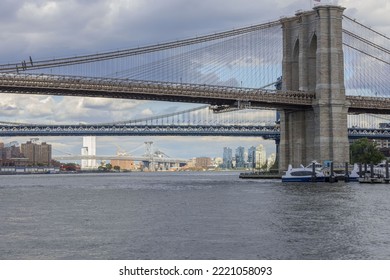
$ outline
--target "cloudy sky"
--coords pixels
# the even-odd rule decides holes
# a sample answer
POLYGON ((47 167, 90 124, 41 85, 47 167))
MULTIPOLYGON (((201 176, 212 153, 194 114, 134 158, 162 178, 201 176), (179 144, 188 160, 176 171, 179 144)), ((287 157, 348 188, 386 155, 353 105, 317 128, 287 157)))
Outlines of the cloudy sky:
MULTIPOLYGON (((0 64, 19 61, 31 56, 38 59, 86 54, 134 47, 218 32, 278 19, 282 16, 291 16, 298 10, 306 10, 310 8, 310 0, 115 0, 54 0, 50 1, 36 0, 2 0, 0 4, 0 64)), ((16 96, 9 94, 2 94, 0 101, 0 121, 39 122, 93 122, 129 119, 136 117, 161 114, 195 106, 190 104, 154 103, 144 101, 77 98, 55 98, 48 96, 16 96)), ((274 142, 253 138, 203 137, 99 137, 98 141, 98 154, 114 154, 116 150, 114 142, 127 151, 133 151, 145 141, 154 141, 157 147, 173 157, 222 156, 222 146, 229 146, 234 149, 239 146, 249 147, 263 142, 269 153, 274 151, 274 142)), ((339 0, 330 2, 346 7, 346 14, 364 24, 390 37, 390 0, 365 1, 367 0, 339 0)), ((80 153, 82 141, 79 137, 58 138, 54 137, 41 137, 41 141, 46 141, 53 144, 55 155, 61 152, 80 153)), ((7 142, 15 140, 23 142, 29 138, 2 138, 0 141, 7 142)))

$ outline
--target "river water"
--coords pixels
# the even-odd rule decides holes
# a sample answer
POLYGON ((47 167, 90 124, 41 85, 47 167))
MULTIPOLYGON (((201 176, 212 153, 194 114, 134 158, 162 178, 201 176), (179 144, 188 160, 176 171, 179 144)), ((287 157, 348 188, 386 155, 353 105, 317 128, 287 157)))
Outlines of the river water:
POLYGON ((196 173, 191 172, 175 173, 159 173, 78 174, 0 176, 0 259, 7 259, 178 259, 273 259, 390 259, 390 185, 382 184, 367 185, 356 183, 282 183, 278 180, 240 180, 237 173, 224 172, 196 173))

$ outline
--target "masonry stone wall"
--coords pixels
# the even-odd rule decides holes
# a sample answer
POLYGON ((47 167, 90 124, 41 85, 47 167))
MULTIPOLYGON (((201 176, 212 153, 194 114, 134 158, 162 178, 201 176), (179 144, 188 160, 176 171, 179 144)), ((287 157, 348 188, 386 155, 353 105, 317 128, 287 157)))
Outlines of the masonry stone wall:
POLYGON ((281 110, 280 170, 285 170, 289 163, 296 167, 300 164, 309 164, 312 160, 320 161, 331 160, 337 163, 342 163, 348 161, 349 155, 349 147, 347 129, 347 122, 348 104, 346 100, 344 84, 344 73, 342 41, 342 17, 344 8, 337 6, 319 6, 310 11, 297 13, 295 17, 281 19, 283 30, 283 90, 297 90, 315 92, 316 96, 311 110, 294 111, 288 110, 281 110))

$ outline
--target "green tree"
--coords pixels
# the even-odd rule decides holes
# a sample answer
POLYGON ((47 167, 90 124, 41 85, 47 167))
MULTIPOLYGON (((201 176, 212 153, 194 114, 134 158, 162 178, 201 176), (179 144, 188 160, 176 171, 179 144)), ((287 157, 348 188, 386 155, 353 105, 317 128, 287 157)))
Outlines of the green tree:
POLYGON ((110 171, 113 167, 110 163, 107 163, 105 167, 106 167, 106 169, 110 171))
POLYGON ((120 166, 114 166, 113 168, 114 170, 119 172, 121 170, 120 166))
POLYGON ((385 157, 380 151, 375 142, 370 141, 366 138, 363 138, 358 140, 351 144, 350 149, 351 155, 351 159, 352 163, 372 163, 376 164, 380 162, 385 159, 385 157))

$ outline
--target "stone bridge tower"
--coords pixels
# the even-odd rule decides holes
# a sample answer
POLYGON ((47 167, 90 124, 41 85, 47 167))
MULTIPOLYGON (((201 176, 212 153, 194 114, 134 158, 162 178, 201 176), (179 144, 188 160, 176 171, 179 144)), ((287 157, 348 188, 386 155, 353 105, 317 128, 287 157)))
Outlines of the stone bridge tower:
POLYGON ((297 13, 295 17, 281 19, 283 31, 283 90, 295 90, 315 92, 316 97, 310 110, 281 110, 280 170, 285 170, 290 162, 294 166, 305 165, 314 160, 321 162, 325 160, 331 160, 338 164, 349 160, 349 147, 347 125, 348 104, 346 100, 344 82, 344 70, 342 40, 342 17, 344 8, 337 6, 319 6, 310 11, 297 13))

